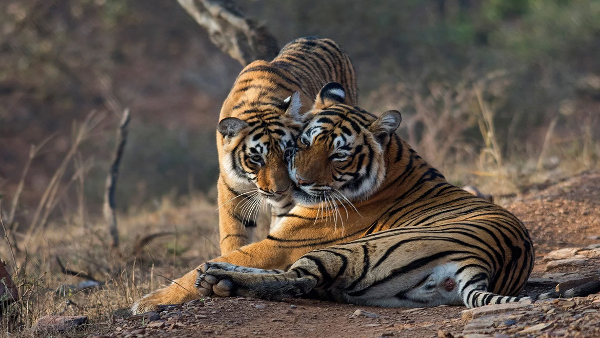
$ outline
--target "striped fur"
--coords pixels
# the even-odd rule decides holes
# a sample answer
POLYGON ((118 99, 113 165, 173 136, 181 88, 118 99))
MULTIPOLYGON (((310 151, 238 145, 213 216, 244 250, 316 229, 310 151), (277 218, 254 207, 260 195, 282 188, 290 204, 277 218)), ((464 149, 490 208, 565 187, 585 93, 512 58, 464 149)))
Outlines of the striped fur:
POLYGON ((272 299, 305 295, 365 305, 418 307, 445 304, 464 304, 469 307, 518 301, 516 297, 524 285, 533 267, 534 255, 532 243, 526 229, 516 217, 502 208, 452 185, 394 133, 400 122, 400 113, 393 111, 386 112, 379 118, 357 108, 343 104, 322 92, 309 116, 310 120, 299 135, 296 152, 291 159, 290 175, 298 186, 294 195, 298 205, 283 217, 282 223, 293 223, 295 229, 306 229, 302 234, 279 237, 277 246, 285 246, 289 249, 318 247, 300 257, 288 270, 266 270, 242 267, 228 263, 210 262, 201 267, 196 286, 201 294, 234 295, 272 299), (314 223, 324 230, 315 231, 314 223))
MULTIPOLYGON (((248 243, 258 215, 265 203, 269 205, 272 213, 271 230, 275 230, 279 221, 278 215, 285 214, 295 206, 291 194, 293 183, 289 178, 285 156, 292 148, 296 137, 301 128, 299 120, 309 110, 322 86, 332 81, 341 82, 347 90, 342 99, 349 104, 357 104, 357 90, 354 70, 348 55, 332 40, 317 38, 300 38, 286 45, 275 59, 269 62, 260 60, 251 63, 241 71, 222 107, 217 135, 217 146, 219 155, 220 175, 218 183, 219 223, 221 252, 225 256, 232 253, 231 262, 259 267, 273 267, 282 268, 290 265, 299 255, 288 257, 284 254, 278 261, 254 260, 254 256, 265 257, 264 251, 270 251, 270 246, 259 244, 251 255, 240 254, 239 248, 248 243)), ((198 297, 194 289, 196 274, 195 269, 169 286, 146 296, 134 304, 132 309, 135 313, 155 310, 159 304, 175 304, 194 299, 198 297)))
MULTIPOLYGON (((288 177, 285 153, 293 148, 295 138, 301 127, 298 121, 305 112, 309 110, 321 88, 328 82, 337 81, 350 89, 342 99, 349 104, 356 104, 357 91, 354 69, 347 55, 332 40, 315 38, 300 38, 286 45, 275 59, 270 62, 260 60, 252 63, 242 70, 222 107, 217 137, 220 162, 220 175, 218 186, 220 244, 223 255, 248 243, 264 200, 269 204, 274 215, 284 213, 292 209, 294 204, 290 194, 292 183, 288 177)), ((279 220, 274 216, 271 227, 279 220)))

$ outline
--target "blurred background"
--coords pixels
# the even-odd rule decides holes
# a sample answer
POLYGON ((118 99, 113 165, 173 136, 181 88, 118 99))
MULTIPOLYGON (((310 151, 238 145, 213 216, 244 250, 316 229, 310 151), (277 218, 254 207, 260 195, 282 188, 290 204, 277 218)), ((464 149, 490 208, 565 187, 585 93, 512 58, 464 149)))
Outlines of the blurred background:
MULTIPOLYGON (((254 0, 239 3, 246 15, 264 24, 281 46, 297 37, 312 35, 332 38, 346 50, 356 66, 362 107, 377 114, 389 109, 401 110, 404 117, 400 133, 426 158, 456 184, 475 184, 495 194, 518 193, 551 177, 569 175, 598 165, 600 149, 600 2, 592 0, 465 0, 297 1, 254 0)), ((51 216, 64 216, 81 209, 92 215, 100 212, 105 179, 114 146, 115 132, 124 107, 131 110, 130 134, 122 165, 117 194, 120 211, 129 211, 149 205, 166 197, 176 202, 181 196, 202 193, 212 196, 218 170, 214 137, 220 106, 242 66, 211 44, 207 34, 175 1, 153 0, 3 0, 0 12, 0 190, 6 210, 19 185, 34 145, 36 152, 24 178, 15 218, 26 224, 51 184, 55 184, 51 216)))
MULTIPOLYGON (((59 313, 88 315, 96 323, 113 322, 113 311, 130 306, 133 301, 188 271, 191 267, 219 255, 215 187, 218 171, 215 136, 220 108, 242 66, 212 44, 206 32, 173 0, 0 0, 0 226, 0 257, 7 261, 22 298, 11 310, 19 320, 0 321, 0 329, 31 326, 41 316, 59 313), (117 127, 126 107, 132 115, 116 193, 120 246, 112 247, 105 222, 101 217, 105 183, 115 147, 117 127), (94 293, 80 283, 82 277, 95 283, 94 293)), ((376 115, 393 108, 404 114, 399 133, 427 160, 441 170, 454 185, 475 185, 502 205, 525 194, 586 170, 597 170, 600 159, 600 0, 358 0, 298 1, 254 0, 238 2, 246 16, 260 22, 277 38, 279 47, 300 36, 317 35, 335 40, 349 54, 357 70, 360 106, 376 115)))

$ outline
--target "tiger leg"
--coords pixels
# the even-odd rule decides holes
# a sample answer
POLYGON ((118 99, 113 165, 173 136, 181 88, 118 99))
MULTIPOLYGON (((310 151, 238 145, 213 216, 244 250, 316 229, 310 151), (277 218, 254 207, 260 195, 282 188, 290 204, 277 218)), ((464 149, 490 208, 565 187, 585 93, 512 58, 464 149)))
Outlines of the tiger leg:
MULTIPOLYGON (((254 266, 266 268, 285 266, 289 265, 297 257, 302 254, 283 248, 279 247, 275 241, 268 239, 253 243, 214 259, 212 262, 229 262, 245 266, 254 266), (292 254, 297 256, 291 258, 292 254)), ((134 303, 131 310, 134 314, 157 310, 159 305, 179 304, 199 298, 200 296, 195 286, 198 273, 197 270, 202 268, 202 265, 187 273, 182 277, 175 280, 168 286, 150 293, 134 303)))
POLYGON ((464 303, 467 307, 472 308, 492 304, 500 304, 525 301, 531 302, 530 297, 516 297, 499 295, 488 291, 489 281, 489 275, 483 268, 468 268, 457 275, 456 280, 458 280, 458 290, 464 303))
POLYGON ((295 269, 291 269, 287 271, 279 270, 267 270, 243 267, 230 264, 229 263, 205 263, 198 271, 198 277, 196 284, 199 293, 204 296, 215 295, 223 297, 238 296, 275 300, 304 295, 311 291, 317 285, 317 279, 311 272, 295 269))

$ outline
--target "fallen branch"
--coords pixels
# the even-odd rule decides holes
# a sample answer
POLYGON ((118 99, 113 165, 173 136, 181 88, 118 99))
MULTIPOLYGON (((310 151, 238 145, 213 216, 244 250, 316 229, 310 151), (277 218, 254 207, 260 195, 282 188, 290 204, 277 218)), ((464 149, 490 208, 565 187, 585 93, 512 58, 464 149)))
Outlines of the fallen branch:
POLYGON ((179 4, 194 18, 197 23, 207 31, 212 42, 220 49, 245 66, 255 60, 272 60, 278 53, 279 49, 276 40, 263 25, 259 25, 252 20, 246 19, 242 13, 236 8, 233 0, 178 0, 179 4))
POLYGON ((68 275, 74 276, 88 280, 100 283, 104 283, 97 280, 88 273, 83 272, 79 271, 76 271, 65 268, 65 267, 61 261, 58 256, 56 256, 56 260, 61 270, 61 273, 68 275))
POLYGON ((116 206, 115 194, 119 168, 127 138, 127 128, 130 118, 129 109, 125 109, 123 115, 117 134, 117 143, 110 171, 106 181, 106 187, 104 199, 103 213, 108 225, 109 232, 113 242, 111 244, 113 248, 118 248, 119 244, 119 235, 117 226, 116 211, 115 212, 116 206))
POLYGON ((166 231, 164 232, 159 232, 147 235, 138 239, 135 244, 133 248, 132 255, 134 257, 138 257, 141 255, 144 248, 147 245, 153 240, 160 237, 171 235, 174 233, 170 231, 166 231))

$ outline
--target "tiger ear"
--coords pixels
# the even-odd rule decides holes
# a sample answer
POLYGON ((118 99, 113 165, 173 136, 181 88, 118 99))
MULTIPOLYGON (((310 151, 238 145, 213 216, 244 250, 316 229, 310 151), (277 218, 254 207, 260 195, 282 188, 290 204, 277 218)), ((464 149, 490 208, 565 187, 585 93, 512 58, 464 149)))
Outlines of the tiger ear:
POLYGON ((383 144, 388 137, 395 132, 400 125, 402 118, 401 113, 395 110, 391 110, 384 113, 367 128, 371 131, 378 141, 383 144))
POLYGON ((327 108, 335 104, 344 103, 346 96, 345 90, 341 84, 334 82, 330 82, 323 87, 319 93, 312 108, 314 110, 322 110, 327 108))
POLYGON ((217 130, 221 133, 223 137, 233 137, 239 135, 240 131, 248 127, 248 124, 244 121, 238 118, 233 117, 225 118, 219 122, 217 130))
POLYGON ((285 114, 297 121, 298 121, 302 118, 301 117, 299 113, 302 106, 302 104, 300 98, 300 93, 297 91, 283 101, 284 105, 287 105, 285 114))

